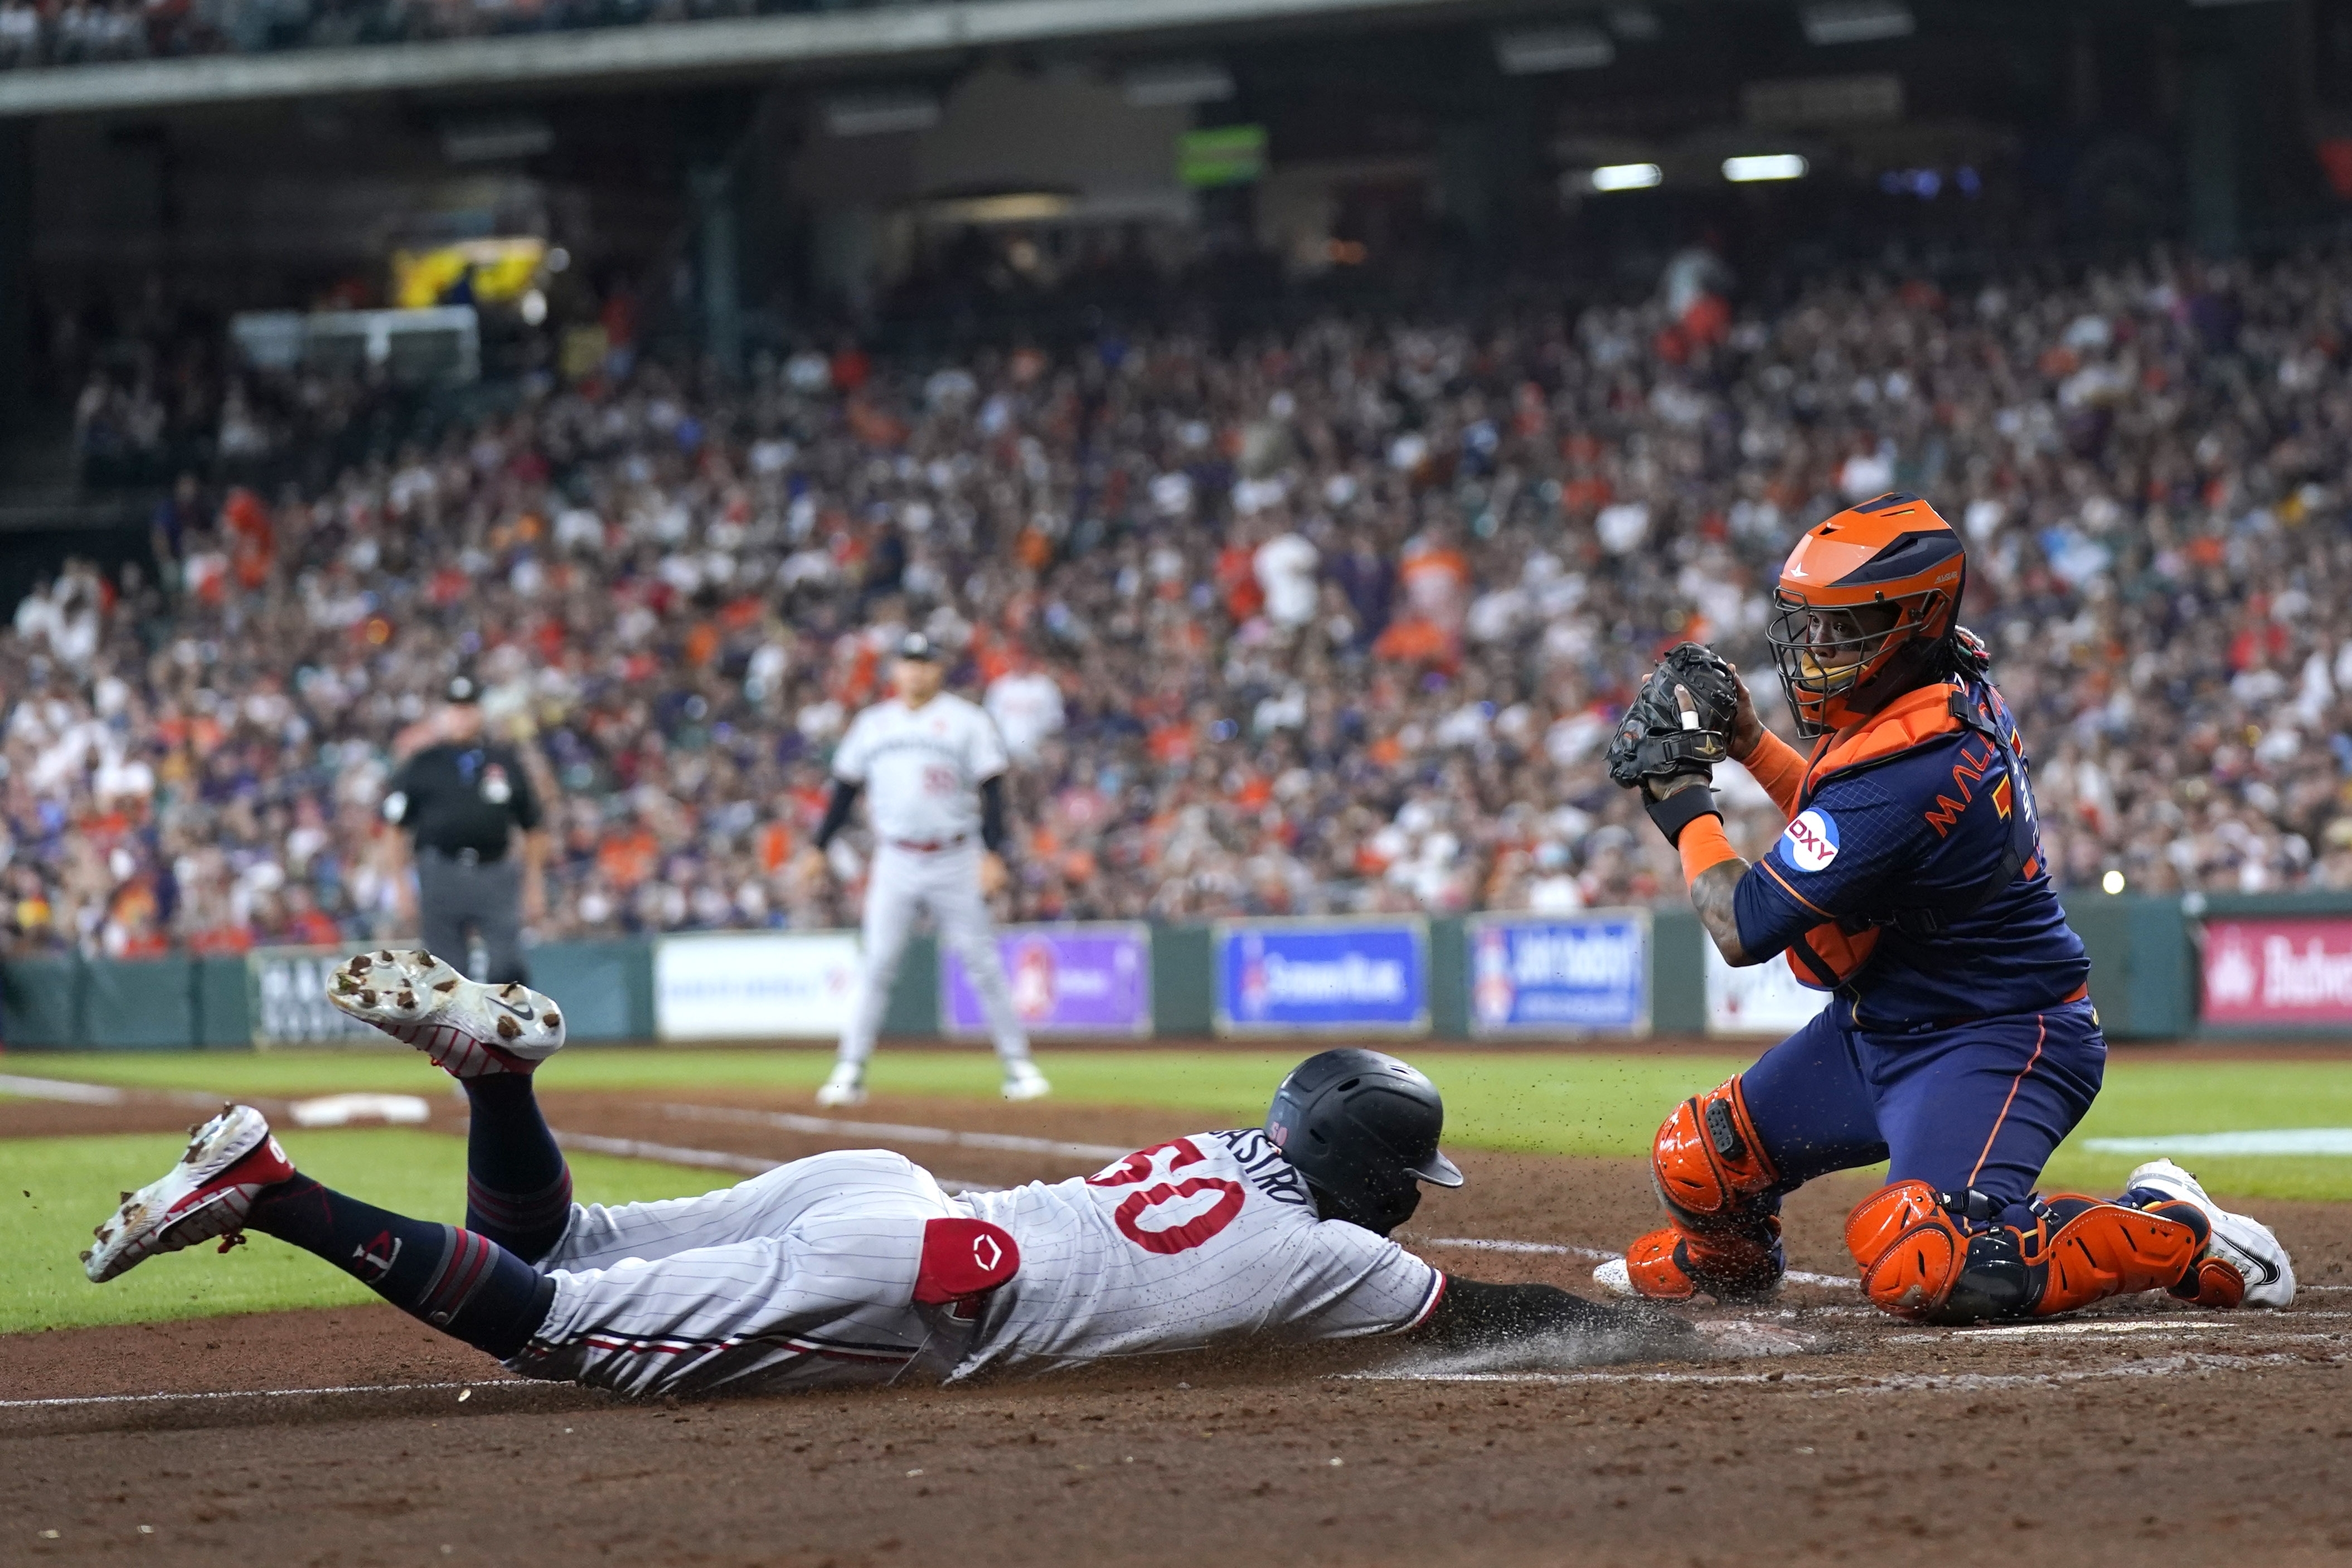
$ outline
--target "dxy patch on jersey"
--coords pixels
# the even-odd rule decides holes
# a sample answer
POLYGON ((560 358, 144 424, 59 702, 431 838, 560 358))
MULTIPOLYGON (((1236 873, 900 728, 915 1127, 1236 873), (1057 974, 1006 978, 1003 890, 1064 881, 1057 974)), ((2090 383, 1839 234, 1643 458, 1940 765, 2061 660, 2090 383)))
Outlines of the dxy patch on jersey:
POLYGON ((1839 834, 1834 820, 1828 813, 1811 808, 1788 823, 1780 845, 1784 857, 1794 869, 1804 872, 1819 872, 1831 865, 1839 852, 1839 834))

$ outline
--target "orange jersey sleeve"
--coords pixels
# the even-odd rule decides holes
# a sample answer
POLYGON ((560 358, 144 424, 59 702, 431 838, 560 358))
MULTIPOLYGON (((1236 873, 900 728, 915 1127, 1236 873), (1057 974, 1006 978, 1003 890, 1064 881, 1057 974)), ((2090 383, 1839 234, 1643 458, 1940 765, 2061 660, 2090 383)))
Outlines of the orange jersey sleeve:
POLYGON ((1785 821, 1794 816, 1799 794, 1807 766, 1806 756, 1767 730, 1748 758, 1738 759, 1773 800, 1785 821))

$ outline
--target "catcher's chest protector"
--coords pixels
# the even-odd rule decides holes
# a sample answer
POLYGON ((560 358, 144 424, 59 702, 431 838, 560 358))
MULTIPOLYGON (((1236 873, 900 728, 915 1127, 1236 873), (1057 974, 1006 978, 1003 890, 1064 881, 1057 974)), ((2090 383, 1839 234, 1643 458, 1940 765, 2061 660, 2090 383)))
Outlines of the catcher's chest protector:
POLYGON ((2011 785, 2001 810, 2011 825, 2004 852, 1979 886, 1945 904, 1889 911, 1884 915, 1824 921, 1788 951, 1794 977, 1813 989, 1833 990, 1854 977, 1873 956, 1881 930, 1892 925, 1913 936, 1926 936, 1974 910, 2020 874, 2035 873, 2035 832, 2030 791, 2006 707, 1990 684, 1939 682, 1901 696, 1864 722, 1818 742, 1791 815, 1801 815, 1832 778, 1885 764, 1964 729, 1983 737, 1998 754, 2011 785))

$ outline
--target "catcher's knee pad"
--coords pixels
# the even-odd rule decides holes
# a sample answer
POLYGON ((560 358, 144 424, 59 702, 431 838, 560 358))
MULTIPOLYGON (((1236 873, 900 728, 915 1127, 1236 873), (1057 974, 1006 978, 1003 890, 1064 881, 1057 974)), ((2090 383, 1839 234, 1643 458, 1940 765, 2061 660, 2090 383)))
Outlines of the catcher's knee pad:
POLYGON ((2226 1279, 2206 1279, 2200 1265, 2210 1237, 2210 1220, 2193 1205, 2183 1202, 2158 1203, 2143 1210, 2074 1193, 2048 1197, 2038 1227, 2020 1236, 2027 1264, 2040 1278, 2040 1289, 2032 1311, 2038 1317, 2065 1312, 2110 1297, 2161 1289, 2179 1293, 2185 1286, 2200 1301, 2209 1288, 2218 1298, 2228 1291, 2226 1279))
POLYGON ((1625 1261, 1628 1281, 1638 1294, 1652 1301, 1682 1301, 1702 1292, 1722 1301, 1753 1300, 1771 1292, 1786 1270, 1778 1215, 1764 1216, 1761 1238, 1736 1232, 1696 1233, 1675 1225, 1642 1236, 1626 1249, 1625 1261))
POLYGON ((1964 1323, 2019 1314, 2032 1301, 2032 1277, 2014 1229, 2006 1227, 1972 1231, 1964 1225, 1974 1193, 1951 1198, 1922 1181, 1908 1180, 1881 1189, 1850 1213, 1844 1240, 1861 1270, 1864 1288, 1874 1305, 1897 1317, 1943 1323, 1964 1323))
POLYGON ((1690 1233, 1742 1232, 1760 1239, 1774 1208, 1770 1198, 1779 1178, 1755 1132, 1737 1076, 1721 1085, 1680 1104, 1660 1127, 1653 1146, 1653 1172, 1659 1195, 1681 1228, 1690 1233))

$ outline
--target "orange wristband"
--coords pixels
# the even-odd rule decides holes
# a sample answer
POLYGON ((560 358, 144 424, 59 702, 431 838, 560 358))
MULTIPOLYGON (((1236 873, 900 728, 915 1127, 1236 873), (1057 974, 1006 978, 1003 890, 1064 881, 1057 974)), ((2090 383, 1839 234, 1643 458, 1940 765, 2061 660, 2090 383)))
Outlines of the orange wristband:
POLYGON ((1701 874, 1717 865, 1739 859, 1730 844, 1719 817, 1706 816, 1694 821, 1681 831, 1677 843, 1686 883, 1694 883, 1701 874))

